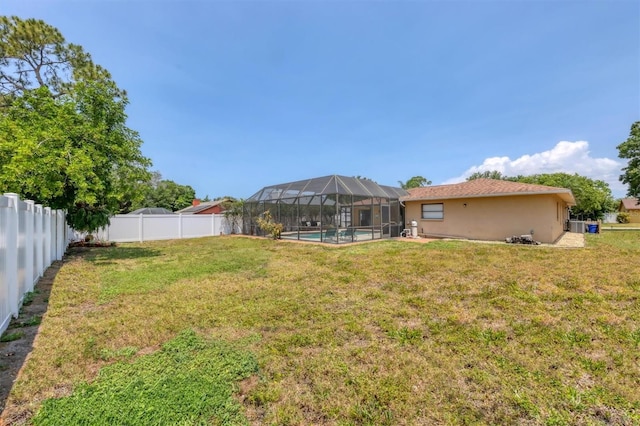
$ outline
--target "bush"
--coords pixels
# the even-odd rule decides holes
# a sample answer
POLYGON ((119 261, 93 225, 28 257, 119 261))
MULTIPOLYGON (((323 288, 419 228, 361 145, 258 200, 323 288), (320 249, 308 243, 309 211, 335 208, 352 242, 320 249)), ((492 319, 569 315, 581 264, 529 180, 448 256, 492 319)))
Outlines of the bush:
POLYGON ((630 221, 630 216, 628 212, 621 212, 617 214, 616 220, 617 222, 623 224, 629 223, 630 221))
POLYGON ((267 211, 263 213, 262 217, 257 218, 256 222, 260 228, 274 239, 279 239, 284 226, 280 223, 274 222, 270 213, 271 212, 267 211))

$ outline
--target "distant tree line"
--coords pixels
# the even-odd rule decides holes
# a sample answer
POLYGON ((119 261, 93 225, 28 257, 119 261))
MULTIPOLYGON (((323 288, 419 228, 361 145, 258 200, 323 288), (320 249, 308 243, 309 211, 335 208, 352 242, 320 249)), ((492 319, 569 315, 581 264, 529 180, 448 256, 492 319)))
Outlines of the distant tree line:
POLYGON ((498 179, 531 184, 537 184, 570 189, 576 200, 576 206, 571 208, 572 215, 576 217, 598 219, 603 217, 605 213, 615 210, 616 203, 608 184, 601 180, 596 180, 577 174, 560 173, 542 174, 536 174, 528 176, 519 175, 514 177, 502 175, 500 171, 495 171, 475 172, 466 179, 469 181, 480 178, 498 179))

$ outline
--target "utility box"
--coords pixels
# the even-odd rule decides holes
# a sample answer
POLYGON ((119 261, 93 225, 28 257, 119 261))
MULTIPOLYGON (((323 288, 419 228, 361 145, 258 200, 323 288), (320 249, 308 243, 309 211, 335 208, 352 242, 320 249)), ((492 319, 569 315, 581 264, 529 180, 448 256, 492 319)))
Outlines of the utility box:
POLYGON ((569 232, 576 233, 584 233, 585 231, 585 222, 583 221, 569 221, 569 232))

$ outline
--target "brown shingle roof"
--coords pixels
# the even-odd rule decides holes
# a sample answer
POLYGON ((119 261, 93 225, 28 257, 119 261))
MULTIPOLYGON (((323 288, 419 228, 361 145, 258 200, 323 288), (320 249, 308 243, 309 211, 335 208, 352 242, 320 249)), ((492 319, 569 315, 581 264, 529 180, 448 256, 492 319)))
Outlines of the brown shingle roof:
POLYGON ((223 200, 218 200, 206 202, 202 202, 195 206, 189 206, 183 209, 177 211, 176 213, 190 214, 194 214, 207 209, 218 205, 228 200, 225 199, 221 199, 223 200))
POLYGON ((564 200, 571 205, 575 205, 575 200, 570 189, 553 187, 549 186, 508 181, 504 180, 486 179, 482 178, 455 184, 431 186, 409 189, 409 196, 402 197, 402 201, 421 200, 437 200, 457 198, 491 197, 502 196, 546 194, 557 194, 564 200))
POLYGON ((640 205, 638 204, 638 200, 635 198, 625 198, 621 200, 621 204, 623 205, 626 210, 636 210, 640 209, 640 205))

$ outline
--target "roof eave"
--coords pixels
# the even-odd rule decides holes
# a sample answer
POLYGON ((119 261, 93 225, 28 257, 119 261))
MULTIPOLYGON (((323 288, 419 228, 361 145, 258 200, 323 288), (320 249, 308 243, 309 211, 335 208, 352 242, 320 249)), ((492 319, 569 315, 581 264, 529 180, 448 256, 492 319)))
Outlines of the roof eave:
POLYGON ((414 201, 437 201, 455 199, 480 198, 490 198, 512 196, 542 195, 558 195, 570 206, 576 205, 575 199, 569 189, 565 191, 553 191, 525 192, 527 193, 520 192, 489 194, 477 194, 455 195, 443 197, 416 197, 414 198, 410 196, 406 197, 401 197, 401 202, 414 201))

